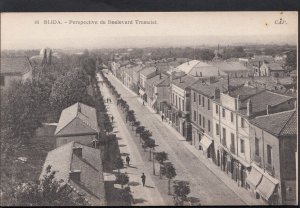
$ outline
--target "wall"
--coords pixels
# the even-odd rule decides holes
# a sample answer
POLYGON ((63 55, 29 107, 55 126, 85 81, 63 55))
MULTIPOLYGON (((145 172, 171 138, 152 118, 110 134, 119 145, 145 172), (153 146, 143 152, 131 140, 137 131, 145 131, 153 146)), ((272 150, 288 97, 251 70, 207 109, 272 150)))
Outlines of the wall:
POLYGON ((56 140, 56 147, 58 147, 69 142, 74 141, 84 145, 91 146, 92 146, 92 141, 98 136, 94 135, 85 135, 83 136, 79 136, 63 137, 57 137, 56 140))
POLYGON ((20 80, 22 80, 22 76, 14 76, 2 75, 0 76, 4 76, 4 86, 1 86, 1 89, 6 89, 10 87, 8 86, 10 86, 12 82, 20 80))

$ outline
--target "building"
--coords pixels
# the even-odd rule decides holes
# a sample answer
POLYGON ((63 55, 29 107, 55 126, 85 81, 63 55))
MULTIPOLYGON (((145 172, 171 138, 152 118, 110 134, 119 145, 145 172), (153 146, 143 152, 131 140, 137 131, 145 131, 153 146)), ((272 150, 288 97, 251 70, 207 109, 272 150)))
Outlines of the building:
POLYGON ((263 62, 263 63, 260 68, 260 76, 267 76, 280 77, 284 77, 286 74, 286 70, 278 63, 269 63, 263 62))
POLYGON ((30 80, 31 81, 33 77, 33 69, 31 64, 28 58, 26 57, 1 57, 1 69, 0 73, 1 83, 1 89, 6 89, 10 86, 12 82, 20 80, 20 81, 25 82, 26 80, 30 80))
POLYGON ((62 111, 55 133, 56 141, 56 146, 58 147, 71 141, 75 141, 85 145, 91 146, 96 141, 101 138, 99 138, 100 129, 98 125, 96 109, 82 103, 78 102, 70 106, 62 111))
POLYGON ((117 62, 113 61, 111 64, 111 70, 114 76, 117 76, 117 71, 119 70, 120 66, 121 65, 117 62))
POLYGON ((147 102, 148 98, 146 92, 146 80, 151 78, 159 74, 160 73, 157 67, 153 66, 149 66, 144 68, 138 73, 140 74, 139 81, 139 94, 142 99, 146 102, 147 102))
POLYGON ((51 171, 56 171, 54 178, 57 182, 61 182, 59 186, 68 186, 72 191, 75 196, 79 194, 83 196, 86 201, 87 205, 98 206, 105 206, 106 204, 103 171, 101 155, 99 149, 92 148, 75 142, 69 142, 49 152, 48 153, 44 163, 40 178, 41 181, 46 173, 46 171, 48 166, 51 166, 51 171))
POLYGON ((181 71, 191 76, 198 77, 217 77, 221 75, 227 75, 218 70, 218 68, 214 66, 198 60, 191 60, 187 62, 180 65, 175 68, 175 71, 181 71))
POLYGON ((127 68, 123 70, 123 77, 122 81, 125 86, 130 89, 133 90, 133 69, 131 68, 127 68))
POLYGON ((236 77, 234 78, 241 77, 249 77, 253 76, 253 69, 247 67, 246 64, 241 63, 237 61, 229 61, 231 62, 225 61, 216 61, 211 64, 219 69, 218 70, 224 73, 230 77, 236 77))
POLYGON ((213 107, 212 100, 219 99, 220 97, 220 89, 218 85, 221 83, 216 84, 201 82, 203 81, 199 81, 191 85, 191 113, 192 135, 192 143, 197 149, 201 150, 206 154, 207 158, 212 158, 215 162, 215 154, 213 140, 213 107))
POLYGON ((192 140, 191 124, 190 119, 191 95, 191 91, 190 86, 192 85, 199 80, 194 77, 189 75, 185 75, 171 81, 170 99, 169 103, 171 104, 171 111, 172 112, 168 113, 167 118, 172 122, 172 126, 182 135, 188 140, 192 140))
POLYGON ((216 160, 216 164, 220 166, 221 170, 225 171, 231 178, 237 182, 239 186, 246 188, 246 179, 251 167, 251 152, 249 135, 250 129, 250 119, 267 114, 271 112, 274 113, 292 109, 294 109, 295 99, 291 97, 282 95, 265 90, 261 90, 251 87, 242 86, 235 89, 230 88, 229 93, 220 93, 220 99, 213 100, 213 132, 216 160))
POLYGON ((296 110, 280 112, 257 117, 251 120, 250 136, 251 156, 251 172, 247 179, 248 189, 259 199, 267 204, 276 205, 280 204, 285 205, 296 205, 296 188, 297 184, 296 177, 296 161, 295 154, 297 150, 297 114, 296 110))

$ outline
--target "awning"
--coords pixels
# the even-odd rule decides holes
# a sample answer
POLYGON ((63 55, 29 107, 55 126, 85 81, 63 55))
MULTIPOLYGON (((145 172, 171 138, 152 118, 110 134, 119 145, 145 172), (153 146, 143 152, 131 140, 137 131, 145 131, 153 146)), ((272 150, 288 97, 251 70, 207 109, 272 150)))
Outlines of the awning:
POLYGON ((272 181, 268 179, 264 176, 263 177, 263 178, 261 182, 258 186, 256 190, 261 196, 267 200, 271 197, 274 192, 275 188, 276 188, 276 184, 272 182, 272 181))
POLYGON ((103 174, 104 176, 104 181, 115 181, 116 180, 116 176, 113 174, 104 172, 103 174))
POLYGON ((260 182, 262 178, 262 174, 253 167, 252 168, 250 174, 247 176, 246 181, 252 185, 256 188, 257 186, 260 182))
POLYGON ((140 89, 139 92, 139 94, 143 96, 145 93, 144 91, 140 89))
POLYGON ((153 107, 157 100, 155 98, 151 103, 151 107, 153 107))
POLYGON ((200 141, 200 143, 204 151, 206 151, 212 143, 212 141, 205 136, 203 136, 203 137, 200 141))

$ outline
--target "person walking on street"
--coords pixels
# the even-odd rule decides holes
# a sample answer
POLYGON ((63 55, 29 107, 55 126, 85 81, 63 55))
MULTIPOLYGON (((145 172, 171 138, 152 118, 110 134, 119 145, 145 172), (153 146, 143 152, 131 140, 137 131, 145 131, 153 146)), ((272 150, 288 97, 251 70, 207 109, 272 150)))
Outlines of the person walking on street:
POLYGON ((144 102, 143 100, 143 104, 144 106, 144 102))
POLYGON ((146 176, 144 174, 143 172, 141 177, 142 179, 143 186, 145 186, 146 176))
POLYGON ((114 118, 112 115, 111 117, 112 123, 114 119, 114 118))
POLYGON ((164 116, 163 113, 161 117, 162 121, 164 120, 164 116))
POLYGON ((108 102, 108 97, 107 99, 107 104, 108 102))
POLYGON ((129 166, 130 160, 130 158, 127 154, 126 159, 127 166, 129 166))

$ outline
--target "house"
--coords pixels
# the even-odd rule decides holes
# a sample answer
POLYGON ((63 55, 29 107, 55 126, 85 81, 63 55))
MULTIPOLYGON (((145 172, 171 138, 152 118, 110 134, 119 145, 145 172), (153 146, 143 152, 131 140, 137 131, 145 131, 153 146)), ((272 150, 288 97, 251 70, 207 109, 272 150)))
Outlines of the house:
POLYGON ((146 80, 155 76, 159 74, 159 71, 157 67, 153 66, 146 66, 148 67, 144 67, 141 71, 140 69, 139 75, 140 73, 139 82, 139 94, 142 99, 146 102, 147 102, 146 85, 146 80))
POLYGON ((255 197, 270 205, 296 205, 296 188, 297 184, 296 167, 297 169, 295 156, 297 149, 297 113, 295 109, 290 111, 287 111, 260 116, 250 120, 251 124, 250 133, 251 159, 251 171, 247 179, 248 188, 255 197))
POLYGON ((133 90, 133 69, 131 68, 127 68, 123 70, 123 77, 122 81, 125 86, 132 90, 133 90))
POLYGON ((77 195, 82 195, 88 205, 95 206, 105 206, 106 204, 103 171, 101 155, 99 149, 92 148, 73 141, 56 148, 48 153, 44 163, 40 178, 41 181, 46 173, 46 171, 48 166, 51 166, 51 171, 56 171, 54 178, 57 182, 61 181, 60 186, 68 186, 72 190, 72 194, 77 195))
POLYGON ((214 65, 213 66, 217 67, 219 71, 224 73, 230 77, 236 77, 234 78, 241 77, 249 77, 253 75, 253 70, 250 68, 246 67, 246 65, 237 61, 233 62, 235 61, 227 62, 229 61, 216 61, 210 64, 214 65))
POLYGON ((151 107, 157 110, 158 111, 160 103, 161 102, 165 100, 166 101, 167 101, 169 97, 168 94, 169 96, 168 90, 169 92, 169 85, 166 80, 170 80, 169 76, 167 74, 159 72, 159 73, 152 77, 146 80, 145 85, 145 92, 147 96, 147 102, 149 105, 151 107))
POLYGON ((31 64, 28 58, 26 57, 1 57, 1 68, 0 75, 1 81, 0 79, 1 85, 1 89, 6 89, 10 86, 12 82, 19 80, 23 81, 24 83, 27 79, 28 80, 32 81, 33 77, 33 69, 31 64))
POLYGON ((267 76, 280 77, 284 77, 286 74, 286 70, 278 63, 265 63, 265 62, 261 65, 260 70, 260 76, 267 76))
POLYGON ((191 140, 192 135, 191 128, 190 116, 191 98, 191 91, 190 86, 194 84, 195 82, 200 81, 194 77, 189 75, 185 75, 171 81, 170 98, 171 111, 166 117, 170 121, 172 122, 172 126, 182 135, 188 140, 191 140))
POLYGON ((56 146, 58 147, 62 145, 71 141, 75 141, 85 145, 91 146, 99 137, 100 130, 98 125, 96 109, 82 103, 78 102, 70 106, 62 111, 57 127, 54 134, 56 138, 56 146))
POLYGON ((176 67, 175 70, 176 71, 181 71, 185 73, 185 74, 189 74, 190 76, 199 77, 213 77, 213 76, 217 77, 221 75, 227 75, 218 70, 218 68, 214 66, 198 60, 191 60, 176 67))
POLYGON ((213 107, 212 100, 220 98, 220 87, 216 84, 206 83, 199 81, 191 85, 191 113, 192 135, 192 144, 197 148, 195 149, 201 150, 206 154, 207 158, 211 158, 215 161, 213 138, 213 107))
POLYGON ((295 99, 291 97, 252 87, 247 86, 243 86, 232 90, 232 88, 226 93, 220 92, 220 99, 212 100, 213 104, 213 135, 215 148, 216 162, 220 167, 222 171, 224 171, 240 186, 246 188, 246 179, 251 167, 251 159, 250 154, 251 152, 249 134, 251 126, 250 124, 250 120, 258 116, 269 114, 270 112, 274 113, 294 109, 295 99))
POLYGON ((117 62, 113 61, 111 64, 111 70, 114 76, 117 76, 117 71, 119 70, 120 66, 121 65, 117 62))

